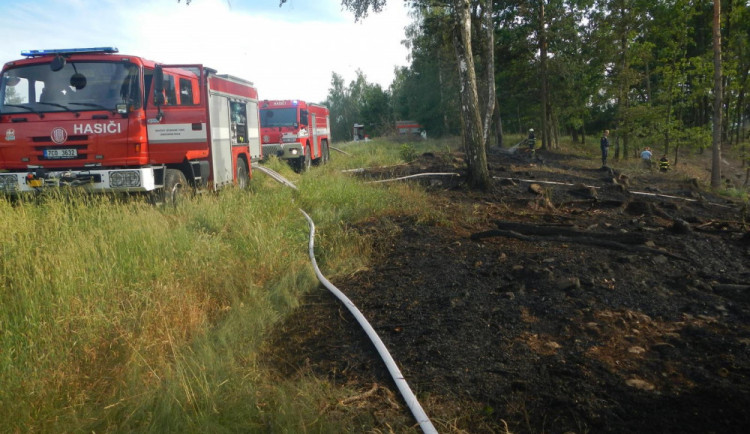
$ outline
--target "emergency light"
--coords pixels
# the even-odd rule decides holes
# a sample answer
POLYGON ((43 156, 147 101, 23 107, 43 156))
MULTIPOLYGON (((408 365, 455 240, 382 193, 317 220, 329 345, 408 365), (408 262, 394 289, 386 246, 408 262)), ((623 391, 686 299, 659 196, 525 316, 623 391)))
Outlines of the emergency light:
POLYGON ((30 50, 22 51, 20 55, 28 57, 34 57, 55 54, 69 54, 92 53, 108 53, 110 54, 120 52, 116 47, 92 47, 90 48, 81 48, 59 49, 30 50))

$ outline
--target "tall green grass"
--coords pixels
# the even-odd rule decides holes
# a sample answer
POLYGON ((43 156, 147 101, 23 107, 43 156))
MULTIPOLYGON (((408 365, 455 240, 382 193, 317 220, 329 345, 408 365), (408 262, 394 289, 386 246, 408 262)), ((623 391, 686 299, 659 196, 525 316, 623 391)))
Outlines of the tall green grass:
POLYGON ((365 411, 348 413, 332 418, 321 417, 320 411, 348 392, 312 378, 276 383, 258 360, 258 348, 275 324, 298 305, 303 294, 319 287, 307 257, 308 227, 298 208, 303 208, 316 220, 318 261, 327 277, 345 276, 367 265, 372 253, 371 241, 351 230, 354 223, 400 213, 430 219, 422 192, 406 185, 368 185, 340 172, 340 168, 398 164, 398 144, 371 143, 347 147, 350 158, 334 152, 332 163, 299 176, 279 161, 270 164, 299 185, 299 192, 284 187, 256 173, 248 191, 226 190, 218 194, 206 193, 187 200, 176 207, 154 207, 138 200, 121 201, 99 196, 68 196, 0 203, 0 432, 123 431, 170 432, 264 431, 279 432, 343 432, 366 429, 372 422, 365 411))

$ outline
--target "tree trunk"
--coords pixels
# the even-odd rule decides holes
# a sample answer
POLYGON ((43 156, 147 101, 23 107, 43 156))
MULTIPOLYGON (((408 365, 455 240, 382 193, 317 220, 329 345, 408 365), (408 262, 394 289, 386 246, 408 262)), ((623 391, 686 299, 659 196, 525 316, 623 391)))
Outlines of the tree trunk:
POLYGON ((748 73, 750 72, 750 68, 746 67, 742 67, 743 70, 740 74, 740 79, 739 92, 736 105, 737 107, 735 117, 735 135, 734 140, 735 144, 741 144, 742 168, 747 164, 746 157, 746 145, 744 139, 744 124, 743 120, 745 119, 745 92, 747 85, 748 73))
POLYGON ((649 63, 647 60, 645 63, 645 81, 647 96, 647 104, 650 106, 654 105, 653 104, 652 99, 651 82, 650 78, 651 74, 650 70, 649 63))
POLYGON ((541 148, 546 149, 551 148, 548 105, 548 88, 547 65, 547 49, 545 7, 545 0, 540 0, 540 6, 539 33, 538 37, 539 41, 540 57, 540 71, 541 91, 542 127, 541 148))
POLYGON ((440 104, 442 109, 443 115, 443 122, 444 134, 446 134, 450 131, 449 120, 447 112, 444 108, 447 104, 446 103, 447 99, 445 96, 445 90, 443 75, 443 69, 441 60, 441 56, 438 56, 438 77, 440 89, 440 104))
POLYGON ((722 135, 721 131, 722 121, 722 81, 721 58, 721 30, 720 26, 721 8, 721 4, 720 0, 714 0, 713 33, 714 69, 714 97, 713 120, 713 149, 712 160, 711 187, 717 189, 721 187, 721 139, 722 135))
POLYGON ((550 109, 551 120, 552 138, 552 149, 559 149, 559 124, 558 119, 555 113, 550 109))
POLYGON ((517 114, 518 130, 518 134, 523 135, 523 128, 521 120, 520 111, 520 105, 518 104, 516 105, 517 109, 517 114))
MULTIPOLYGON (((730 94, 731 79, 734 75, 730 73, 726 75, 722 75, 722 119, 721 140, 722 146, 728 146, 731 150, 730 131, 730 127, 729 123, 731 119, 730 114, 730 105, 731 107, 730 94)), ((733 0, 725 3, 727 7, 725 11, 725 17, 724 42, 727 46, 732 37, 732 23, 731 16, 732 14, 733 0)), ((721 24, 721 16, 719 19, 721 24)))
POLYGON ((482 41, 484 44, 485 57, 482 59, 485 63, 485 69, 487 85, 485 92, 487 102, 485 107, 483 140, 485 149, 489 139, 495 108, 497 104, 497 96, 495 84, 494 55, 494 24, 492 16, 493 0, 484 0, 481 5, 483 10, 481 23, 484 37, 482 41))
POLYGON ((502 120, 499 105, 499 101, 496 100, 494 110, 494 129, 495 133, 496 145, 500 148, 504 147, 503 130, 502 120))
POLYGON ((585 126, 585 121, 581 128, 581 144, 585 144, 586 133, 585 126))
MULTIPOLYGON (((492 74, 492 78, 487 87, 492 89, 493 96, 487 99, 488 109, 485 116, 487 125, 483 125, 482 117, 480 113, 477 85, 471 42, 471 17, 469 0, 453 0, 455 19, 453 37, 460 81, 462 138, 465 149, 469 184, 472 188, 485 189, 489 187, 490 182, 486 156, 486 137, 488 137, 489 126, 495 99, 494 94, 494 68, 488 64, 488 75, 492 74)), ((491 4, 491 0, 485 0, 481 5, 491 4)), ((491 14, 487 13, 488 17, 491 21, 491 14)))
POLYGON ((665 128, 665 135, 664 152, 665 154, 669 153, 671 136, 670 134, 672 118, 673 95, 673 91, 676 72, 677 67, 676 62, 673 58, 670 77, 668 83, 667 92, 668 98, 665 128))
POLYGON ((620 150, 620 134, 617 134, 614 139, 614 160, 619 160, 620 150))

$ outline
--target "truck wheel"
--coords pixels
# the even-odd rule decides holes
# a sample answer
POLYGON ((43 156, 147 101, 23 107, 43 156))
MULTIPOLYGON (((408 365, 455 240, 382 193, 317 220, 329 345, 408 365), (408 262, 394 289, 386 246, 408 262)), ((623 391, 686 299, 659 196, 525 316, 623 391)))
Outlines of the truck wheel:
POLYGON ((244 158, 238 158, 237 162, 236 173, 237 184, 238 188, 243 189, 247 188, 249 181, 249 176, 246 162, 245 162, 244 158))
POLYGON ((309 170, 311 166, 311 161, 310 148, 306 146, 305 150, 305 154, 298 159, 298 165, 299 169, 298 172, 303 173, 301 172, 305 172, 309 170))
POLYGON ((190 188, 182 171, 175 169, 166 169, 165 180, 164 186, 159 195, 162 203, 175 206, 181 201, 185 194, 185 191, 190 188))
POLYGON ((329 146, 327 141, 323 141, 322 144, 322 163, 325 164, 330 160, 329 146))

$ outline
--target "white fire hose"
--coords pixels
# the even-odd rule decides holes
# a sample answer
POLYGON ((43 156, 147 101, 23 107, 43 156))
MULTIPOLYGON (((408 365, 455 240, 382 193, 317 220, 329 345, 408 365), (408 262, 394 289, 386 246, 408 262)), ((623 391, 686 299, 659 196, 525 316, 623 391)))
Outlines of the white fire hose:
POLYGON ((382 341, 365 317, 348 297, 325 278, 318 267, 314 253, 314 246, 315 226, 313 221, 306 212, 300 209, 300 210, 307 220, 310 228, 309 247, 309 254, 316 274, 321 283, 345 305, 359 323, 370 339, 378 352, 385 363, 387 368, 413 415, 419 424, 424 433, 428 434, 437 433, 437 431, 421 406, 418 400, 411 390, 406 380, 382 341))
MULTIPOLYGON (((322 284, 346 306, 361 326, 375 347, 385 364, 409 409, 425 434, 437 434, 437 431, 421 406, 383 342, 367 320, 352 301, 342 292, 327 280, 318 267, 314 254, 314 246, 315 226, 313 221, 305 211, 301 209, 299 210, 307 220, 310 229, 309 242, 309 255, 317 277, 322 284)), ((295 185, 273 170, 266 168, 262 168, 263 171, 277 181, 292 188, 297 189, 295 185)))

